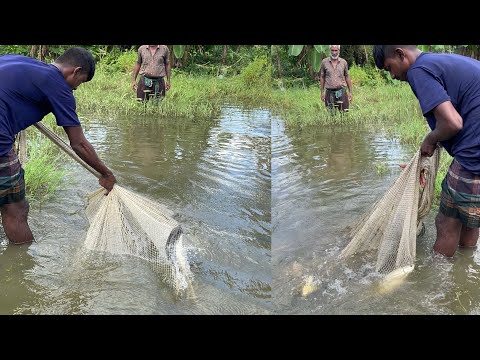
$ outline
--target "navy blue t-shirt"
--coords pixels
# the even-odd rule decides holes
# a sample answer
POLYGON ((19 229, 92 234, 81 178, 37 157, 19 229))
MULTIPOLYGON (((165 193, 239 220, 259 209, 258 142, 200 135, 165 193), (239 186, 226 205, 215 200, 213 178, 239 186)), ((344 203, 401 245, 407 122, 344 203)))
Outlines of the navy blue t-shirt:
POLYGON ((436 120, 433 114, 433 108, 446 101, 450 101, 463 120, 463 129, 449 140, 441 142, 443 146, 451 156, 455 157, 466 169, 476 174, 480 174, 480 61, 464 56, 453 54, 422 53, 407 72, 407 80, 419 101, 422 112, 432 130, 436 128, 436 120))
POLYGON ((5 55, 0 57, 0 156, 4 156, 11 150, 17 133, 31 125, 42 120, 44 116, 52 112, 56 118, 57 126, 80 126, 80 122, 76 113, 76 104, 72 89, 65 80, 61 72, 54 65, 45 63, 32 58, 19 55, 5 55))

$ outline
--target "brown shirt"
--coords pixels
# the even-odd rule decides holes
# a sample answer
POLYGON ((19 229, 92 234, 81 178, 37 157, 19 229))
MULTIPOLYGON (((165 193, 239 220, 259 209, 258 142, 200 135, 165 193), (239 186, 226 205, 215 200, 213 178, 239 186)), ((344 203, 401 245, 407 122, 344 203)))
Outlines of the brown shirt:
POLYGON ((320 76, 325 78, 325 89, 337 89, 347 86, 346 82, 346 78, 349 74, 348 69, 348 65, 345 59, 339 57, 337 61, 336 68, 333 67, 332 62, 330 56, 322 60, 320 71, 320 76))
POLYGON ((156 77, 162 77, 166 76, 166 72, 165 67, 169 62, 169 57, 170 53, 168 47, 165 45, 158 45, 155 52, 153 57, 148 45, 141 45, 138 50, 138 54, 137 63, 141 64, 139 72, 140 76, 141 75, 156 77))

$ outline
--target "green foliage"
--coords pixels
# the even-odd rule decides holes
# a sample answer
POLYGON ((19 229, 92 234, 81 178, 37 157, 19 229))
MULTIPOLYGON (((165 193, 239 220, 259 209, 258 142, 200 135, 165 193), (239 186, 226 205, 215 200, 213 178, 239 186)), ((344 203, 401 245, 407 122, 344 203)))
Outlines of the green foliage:
POLYGON ((367 67, 362 67, 354 65, 349 70, 350 78, 351 76, 353 86, 374 86, 383 85, 387 83, 387 81, 383 75, 383 71, 377 69, 369 66, 367 67))
POLYGON ((112 64, 112 71, 119 71, 132 74, 133 73, 133 69, 137 60, 138 54, 136 50, 131 49, 131 50, 126 51, 121 53, 112 64))
POLYGON ((29 45, 3 45, 1 46, 0 47, 0 55, 11 54, 17 54, 27 56, 29 55, 30 47, 29 45))
POLYGON ((346 123, 399 124, 402 120, 411 121, 415 116, 424 121, 416 99, 408 84, 401 82, 399 86, 384 85, 356 87, 354 91, 354 98, 350 106, 350 111, 345 113, 334 112, 335 116, 327 110, 320 98, 320 90, 318 85, 305 88, 294 88, 283 90, 273 90, 272 99, 272 111, 283 118, 288 127, 302 127, 313 125, 346 123))
POLYGON ((329 45, 314 45, 315 50, 319 53, 319 54, 324 55, 328 54, 329 49, 329 45))
POLYGON ((328 51, 329 47, 328 45, 288 45, 288 55, 296 57, 301 54, 304 49, 308 55, 307 57, 309 60, 308 66, 311 71, 309 72, 318 72, 320 69, 322 60, 326 55, 328 51))
MULTIPOLYGON (((295 64, 290 63, 288 64, 284 61, 280 62, 283 68, 287 64, 285 74, 288 78, 290 74, 289 68, 292 66, 301 67, 303 71, 301 76, 304 78, 308 77, 312 80, 316 80, 321 66, 321 61, 329 55, 329 51, 330 45, 287 45, 287 55, 298 59, 295 64)), ((360 65, 364 65, 368 63, 367 49, 367 45, 341 45, 340 56, 345 59, 350 67, 356 64, 360 65)), ((278 67, 278 62, 281 56, 281 53, 277 48, 275 52, 271 55, 276 58, 278 67)), ((278 69, 274 69, 274 77, 280 77, 278 69)), ((312 83, 310 80, 307 85, 312 83)), ((302 86, 306 86, 305 85, 302 81, 302 86)), ((282 87, 284 83, 282 80, 282 87)))
POLYGON ((464 46, 462 45, 417 45, 418 48, 422 51, 426 52, 447 53, 452 53, 454 52, 459 48, 464 46))
POLYGON ((374 162, 375 171, 378 176, 383 176, 389 173, 389 169, 388 165, 384 162, 376 161, 378 162, 374 162))
POLYGON ((35 201, 44 200, 50 196, 61 184, 65 172, 60 168, 59 155, 58 149, 54 149, 43 140, 37 138, 30 140, 29 145, 30 158, 25 167, 25 179, 27 195, 30 201, 35 201))
POLYGON ((410 117, 411 121, 404 121, 398 124, 393 128, 389 128, 388 132, 391 137, 400 137, 400 142, 403 144, 411 145, 415 147, 419 147, 425 136, 429 130, 427 123, 421 114, 421 110, 418 104, 414 107, 405 107, 402 117, 406 119, 410 117))
POLYGON ((288 52, 290 56, 298 56, 302 51, 304 47, 304 45, 289 45, 289 52, 288 52))
POLYGON ((322 58, 322 54, 317 51, 315 47, 315 50, 312 50, 311 53, 311 62, 313 69, 315 72, 319 72, 321 66, 322 58))
POLYGON ((261 56, 255 58, 252 62, 243 69, 239 75, 245 86, 250 87, 260 87, 271 88, 272 84, 272 65, 269 58, 266 56, 261 56))
POLYGON ((313 85, 318 82, 310 75, 308 61, 299 62, 297 57, 289 55, 289 45, 273 45, 274 51, 272 51, 272 61, 273 65, 272 72, 272 77, 280 80, 276 82, 283 88, 300 87, 304 88, 313 85), (280 62, 281 74, 279 68, 278 64, 280 62))
MULTIPOLYGON (((26 193, 30 202, 45 201, 60 187, 67 172, 61 167, 65 157, 63 152, 59 151, 57 146, 39 132, 36 128, 31 127, 27 129, 27 148, 28 160, 24 166, 25 174, 26 193)), ((55 124, 54 116, 50 114, 44 119, 44 123, 49 123, 51 129, 60 129, 55 124)))
POLYGON ((264 45, 227 45, 227 49, 225 63, 223 63, 224 57, 224 45, 190 45, 187 52, 188 59, 181 67, 176 69, 179 72, 194 75, 202 75, 226 77, 239 75, 241 70, 257 57, 266 56, 270 59, 270 46, 264 45))
POLYGON ((110 72, 101 62, 93 80, 80 86, 75 92, 78 114, 113 114, 142 114, 146 113, 168 118, 183 117, 201 120, 207 120, 218 115, 223 104, 227 102, 233 104, 238 103, 250 105, 267 106, 271 103, 271 88, 266 88, 271 80, 268 75, 269 64, 265 65, 265 57, 261 60, 256 62, 242 75, 222 78, 215 76, 190 75, 172 68, 171 87, 164 99, 158 102, 154 101, 144 104, 136 100, 136 92, 132 90, 131 82, 132 76, 130 72, 110 72), (260 70, 263 65, 265 74, 260 70), (248 85, 245 81, 249 81, 248 85))
POLYGON ((341 45, 340 57, 344 58, 350 66, 359 65, 363 66, 369 62, 367 58, 368 52, 366 54, 366 45, 341 45))
POLYGON ((185 50, 186 45, 173 45, 173 48, 175 57, 180 58, 182 58, 183 55, 185 50))

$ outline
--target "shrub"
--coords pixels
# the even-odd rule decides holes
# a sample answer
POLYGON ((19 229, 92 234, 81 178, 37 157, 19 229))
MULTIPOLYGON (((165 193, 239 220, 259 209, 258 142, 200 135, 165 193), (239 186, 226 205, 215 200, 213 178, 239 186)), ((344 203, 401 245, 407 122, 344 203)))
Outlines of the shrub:
POLYGON ((239 76, 245 86, 268 87, 269 89, 272 85, 272 66, 270 61, 267 56, 258 56, 244 68, 241 72, 239 76))

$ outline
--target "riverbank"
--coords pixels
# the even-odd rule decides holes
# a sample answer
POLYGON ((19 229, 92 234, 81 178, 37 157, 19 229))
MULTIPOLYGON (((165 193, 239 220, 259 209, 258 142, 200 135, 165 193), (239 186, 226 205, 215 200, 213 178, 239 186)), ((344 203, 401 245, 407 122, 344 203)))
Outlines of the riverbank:
POLYGON ((108 66, 99 64, 93 80, 80 86, 74 93, 77 100, 77 109, 79 113, 116 114, 126 114, 131 115, 148 113, 157 115, 161 117, 181 117, 199 120, 207 120, 219 115, 222 105, 226 103, 239 104, 255 107, 272 107, 272 88, 271 65, 266 57, 258 57, 236 75, 227 77, 220 74, 218 76, 192 75, 177 69, 172 69, 171 82, 171 88, 160 102, 150 101, 146 105, 137 99, 136 92, 132 88, 132 72, 127 70, 121 71, 112 71, 108 66))
MULTIPOLYGON (((193 75, 182 70, 172 69, 171 88, 161 102, 151 101, 145 104, 136 100, 136 93, 132 88, 132 67, 137 56, 133 51, 120 56, 115 66, 98 62, 95 77, 89 82, 83 84, 74 92, 79 117, 95 114, 99 116, 132 115, 147 114, 167 118, 179 117, 201 121, 208 121, 219 116, 223 104, 228 103, 251 107, 260 107, 267 108, 272 106, 271 90, 272 86, 271 65, 268 58, 264 56, 257 57, 233 76, 223 76, 193 75)), ((32 202, 47 200, 62 183, 65 173, 61 165, 66 156, 49 140, 42 136, 35 128, 31 127, 27 129, 27 146, 28 160, 24 167, 25 171, 27 197, 32 202)), ((42 121, 66 140, 65 132, 56 125, 54 116, 50 114, 42 121)))

